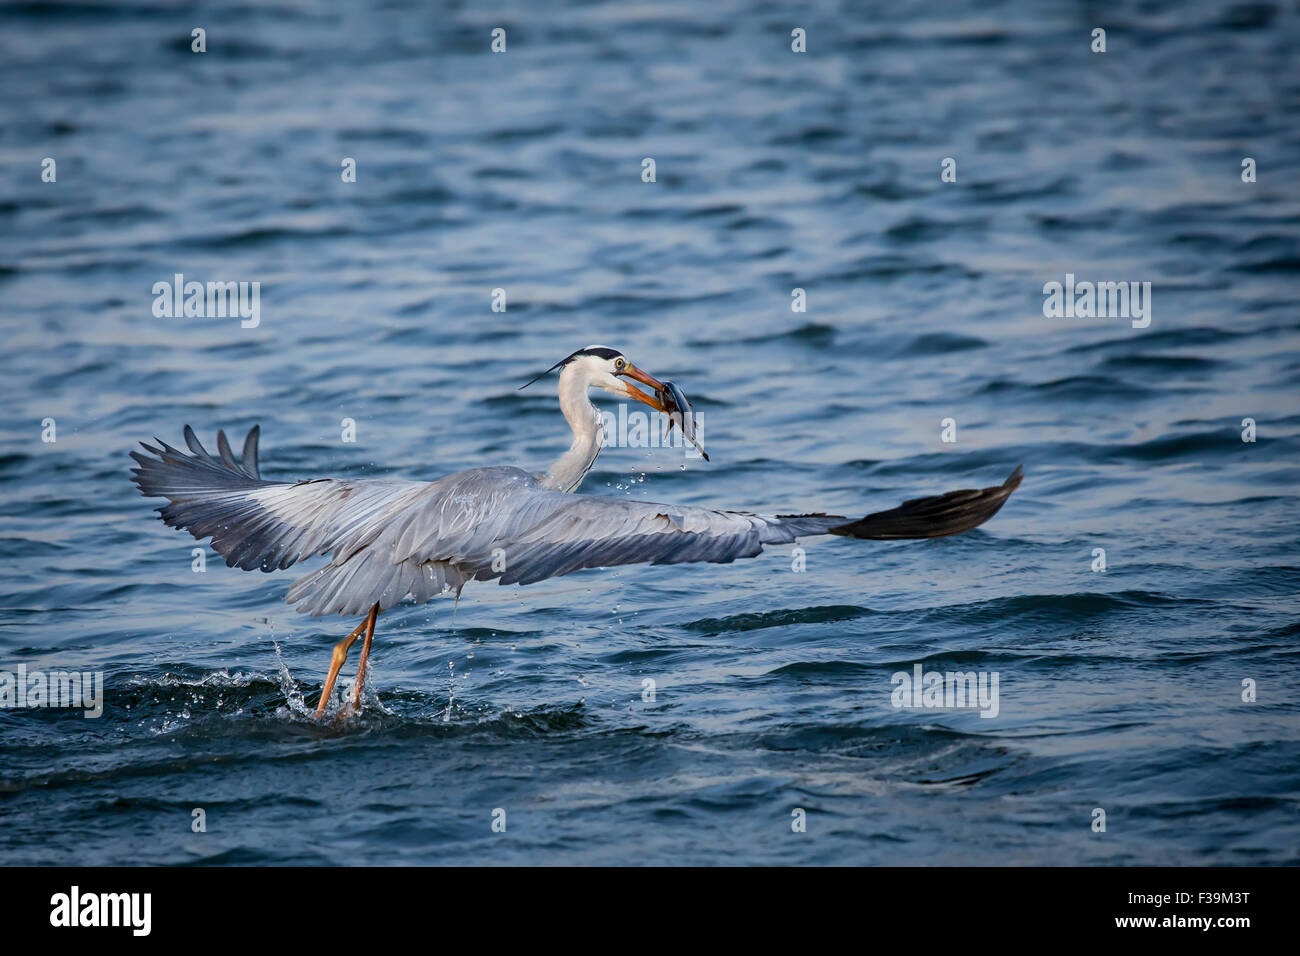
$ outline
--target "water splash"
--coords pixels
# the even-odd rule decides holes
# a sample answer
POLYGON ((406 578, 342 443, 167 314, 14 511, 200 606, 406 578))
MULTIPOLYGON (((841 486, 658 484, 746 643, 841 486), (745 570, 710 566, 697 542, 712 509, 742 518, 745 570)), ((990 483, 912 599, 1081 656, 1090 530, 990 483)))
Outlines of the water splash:
POLYGON ((278 669, 278 682, 281 690, 284 695, 286 703, 277 713, 282 716, 294 715, 298 717, 314 719, 314 709, 307 704, 299 684, 292 676, 287 664, 283 658, 280 645, 276 640, 272 641, 278 669))
POLYGON ((442 718, 444 723, 450 722, 452 710, 454 705, 455 697, 455 683, 454 660, 448 660, 449 676, 449 693, 447 706, 442 718))

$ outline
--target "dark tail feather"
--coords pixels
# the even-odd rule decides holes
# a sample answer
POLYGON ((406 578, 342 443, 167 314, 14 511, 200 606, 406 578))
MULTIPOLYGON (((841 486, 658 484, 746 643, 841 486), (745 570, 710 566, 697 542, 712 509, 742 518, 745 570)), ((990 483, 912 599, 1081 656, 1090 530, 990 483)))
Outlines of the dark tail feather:
POLYGON ((977 527, 995 515, 1022 481, 1022 466, 1018 466, 1003 484, 982 489, 965 489, 934 496, 909 500, 893 509, 868 515, 858 521, 830 528, 827 533, 865 539, 884 540, 933 538, 961 533, 977 527))

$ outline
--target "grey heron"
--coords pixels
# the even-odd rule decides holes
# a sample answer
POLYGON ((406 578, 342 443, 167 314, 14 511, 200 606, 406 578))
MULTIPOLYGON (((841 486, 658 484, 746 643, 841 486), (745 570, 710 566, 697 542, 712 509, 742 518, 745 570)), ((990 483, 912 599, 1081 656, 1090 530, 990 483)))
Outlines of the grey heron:
POLYGON ((417 602, 460 591, 470 579, 523 585, 584 569, 637 563, 726 562, 759 554, 764 546, 824 534, 879 540, 932 538, 968 531, 992 517, 1021 482, 1020 466, 1001 485, 919 498, 857 520, 830 514, 756 514, 576 493, 604 444, 600 413, 588 396, 593 387, 670 412, 672 388, 641 370, 615 349, 592 346, 574 352, 542 375, 559 368, 558 402, 573 435, 571 445, 544 474, 509 466, 479 467, 427 481, 383 478, 320 478, 291 482, 262 479, 258 462, 259 426, 250 429, 238 461, 223 430, 217 433, 217 457, 208 454, 188 424, 183 431, 190 455, 162 442, 134 452, 133 479, 144 496, 169 499, 158 511, 167 525, 207 539, 229 566, 271 572, 315 556, 329 555, 328 563, 291 583, 285 601, 307 615, 366 615, 360 625, 336 645, 315 715, 322 716, 351 645, 364 633, 363 650, 348 712, 358 709, 378 614, 410 596, 417 602))

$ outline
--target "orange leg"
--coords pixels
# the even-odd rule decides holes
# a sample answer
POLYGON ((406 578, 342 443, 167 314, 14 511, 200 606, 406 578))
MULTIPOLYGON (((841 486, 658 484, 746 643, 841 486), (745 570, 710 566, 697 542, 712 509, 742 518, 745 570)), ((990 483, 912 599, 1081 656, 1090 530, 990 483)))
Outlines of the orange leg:
POLYGON ((379 612, 379 606, 377 602, 371 609, 365 623, 365 637, 352 697, 352 711, 359 709, 376 620, 379 612))
POLYGON ((358 638, 368 622, 363 621, 356 629, 336 645, 333 650, 331 664, 315 715, 318 720, 323 716, 327 703, 331 695, 339 672, 347 656, 351 646, 358 638))

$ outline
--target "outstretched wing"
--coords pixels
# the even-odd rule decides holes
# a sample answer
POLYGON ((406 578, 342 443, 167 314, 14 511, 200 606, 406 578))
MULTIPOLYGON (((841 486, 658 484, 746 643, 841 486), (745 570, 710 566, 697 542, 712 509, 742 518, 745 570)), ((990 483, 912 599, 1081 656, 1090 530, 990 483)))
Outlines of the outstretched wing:
POLYGON ((476 552, 505 534, 512 522, 528 520, 529 509, 518 510, 519 492, 537 486, 536 479, 516 467, 476 469, 429 482, 382 479, 317 479, 293 483, 262 480, 257 462, 258 428, 249 432, 241 460, 236 460, 224 433, 218 432, 218 456, 209 455, 188 425, 183 431, 190 455, 158 440, 158 447, 142 443, 146 453, 134 452, 133 479, 145 496, 167 497, 169 503, 158 510, 166 525, 190 532, 196 539, 211 537, 211 545, 232 567, 273 571, 317 555, 330 554, 331 562, 293 583, 286 599, 310 615, 366 613, 377 602, 384 610, 409 595, 420 601, 459 587, 468 579, 448 558, 476 552))
POLYGON ((158 509, 165 524, 188 531, 197 539, 211 536, 213 548, 233 567, 268 571, 285 568, 310 556, 362 547, 385 526, 390 516, 419 494, 421 482, 377 479, 356 480, 319 479, 294 483, 261 480, 257 459, 259 428, 253 427, 243 446, 242 461, 236 461, 223 431, 218 433, 218 457, 210 456, 187 424, 183 432, 191 456, 159 440, 159 447, 141 444, 153 457, 131 452, 139 467, 132 470, 133 479, 145 496, 166 497, 171 503, 158 509))
POLYGON ((764 515, 560 492, 542 487, 533 476, 513 467, 472 469, 431 482, 378 479, 319 479, 294 483, 263 481, 257 465, 257 427, 248 434, 241 461, 236 461, 224 433, 218 433, 218 458, 208 454, 187 425, 184 433, 190 456, 164 443, 143 446, 153 457, 135 452, 134 480, 145 495, 167 497, 170 503, 159 510, 166 524, 208 538, 230 566, 271 571, 315 555, 330 554, 331 562, 292 583, 286 601, 308 614, 361 614, 377 603, 383 610, 410 596, 421 602, 473 579, 526 584, 588 568, 638 563, 728 562, 760 553, 765 545, 791 543, 801 537, 828 534, 877 539, 925 538, 961 533, 991 518, 1022 481, 1019 467, 1002 485, 912 500, 853 522, 838 514, 764 515))
POLYGON ((759 554, 765 545, 794 543, 798 538, 826 534, 873 539, 931 538, 955 534, 977 527, 995 514, 1023 479, 1019 466, 1003 484, 979 490, 971 489, 911 500, 894 509, 851 521, 843 516, 822 514, 770 515, 704 509, 580 494, 574 495, 540 489, 527 492, 533 512, 547 516, 492 543, 495 553, 461 556, 455 562, 458 568, 474 579, 526 584, 588 568, 640 563, 665 564, 688 562, 726 563, 759 554))

